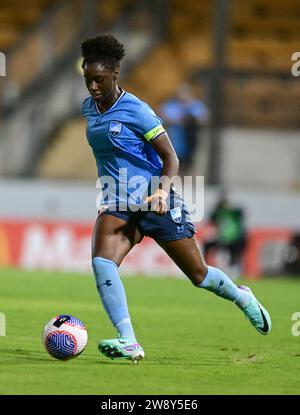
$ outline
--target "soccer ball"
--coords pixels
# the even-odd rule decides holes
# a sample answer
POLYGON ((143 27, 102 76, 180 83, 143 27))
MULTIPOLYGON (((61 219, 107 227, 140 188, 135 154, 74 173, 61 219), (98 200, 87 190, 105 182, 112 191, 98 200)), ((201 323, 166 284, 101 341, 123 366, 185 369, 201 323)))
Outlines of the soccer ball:
POLYGON ((86 348, 88 337, 86 327, 80 320, 73 316, 62 314, 53 318, 45 325, 42 337, 42 341, 45 348, 50 355, 56 359, 65 360, 78 356, 86 348))

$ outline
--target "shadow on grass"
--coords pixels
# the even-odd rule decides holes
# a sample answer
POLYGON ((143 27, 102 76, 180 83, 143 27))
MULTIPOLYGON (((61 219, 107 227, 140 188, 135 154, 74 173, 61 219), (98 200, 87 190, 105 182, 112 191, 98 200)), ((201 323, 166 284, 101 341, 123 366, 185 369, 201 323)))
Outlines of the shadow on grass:
POLYGON ((29 360, 41 361, 45 362, 49 360, 48 356, 41 352, 25 349, 11 349, 7 348, 7 349, 2 348, 1 350, 2 356, 15 356, 13 357, 29 360))
MULTIPOLYGON (((175 366, 185 366, 190 365, 190 358, 180 356, 174 357, 166 356, 158 358, 153 358, 149 357, 142 361, 139 365, 135 365, 129 359, 114 360, 102 358, 100 354, 98 358, 97 354, 90 356, 82 354, 76 358, 71 358, 66 360, 62 360, 53 358, 45 352, 41 351, 24 349, 11 349, 7 348, 5 349, 1 349, 2 356, 11 357, 15 358, 12 364, 22 364, 25 360, 27 363, 32 362, 41 362, 48 365, 59 364, 69 364, 73 362, 78 366, 85 365, 111 365, 119 367, 126 365, 133 366, 133 367, 141 365, 154 366, 160 365, 175 366)), ((227 366, 229 362, 228 358, 211 359, 206 357, 203 357, 199 359, 195 359, 192 366, 210 366, 213 364, 217 364, 220 366, 227 366)))
POLYGON ((1 349, 2 356, 8 356, 15 357, 14 363, 18 363, 19 358, 21 363, 25 361, 40 362, 52 364, 54 363, 63 364, 67 364, 73 361, 76 361, 76 364, 100 364, 109 365, 113 364, 118 366, 125 363, 132 363, 127 361, 102 360, 101 356, 97 357, 96 355, 92 356, 81 355, 76 358, 72 358, 64 360, 56 359, 52 357, 45 352, 41 351, 41 352, 35 350, 21 349, 11 349, 7 348, 5 349, 1 349))

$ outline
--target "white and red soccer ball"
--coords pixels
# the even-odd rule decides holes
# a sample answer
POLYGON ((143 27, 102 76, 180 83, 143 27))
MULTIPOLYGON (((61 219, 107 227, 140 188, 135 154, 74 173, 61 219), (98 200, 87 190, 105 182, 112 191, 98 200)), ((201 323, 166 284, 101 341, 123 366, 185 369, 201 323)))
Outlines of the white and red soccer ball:
POLYGON ((47 352, 56 359, 65 360, 78 356, 86 348, 88 337, 86 327, 80 320, 73 316, 64 314, 62 314, 53 318, 45 325, 42 337, 42 341, 47 352))

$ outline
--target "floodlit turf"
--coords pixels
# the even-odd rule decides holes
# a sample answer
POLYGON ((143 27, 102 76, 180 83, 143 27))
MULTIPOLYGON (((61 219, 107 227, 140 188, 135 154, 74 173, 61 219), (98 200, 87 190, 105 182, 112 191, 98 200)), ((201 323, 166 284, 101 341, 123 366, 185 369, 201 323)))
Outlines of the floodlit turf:
POLYGON ((91 275, 68 274, 44 272, 28 272, 16 270, 0 270, 0 311, 6 314, 6 336, 0 337, 0 394, 7 394, 174 394, 299 394, 300 376, 300 337, 294 337, 291 332, 293 312, 300 312, 300 280, 286 279, 266 279, 248 284, 269 311, 273 320, 273 332, 268 336, 262 336, 247 322, 242 313, 235 305, 208 292, 194 287, 186 280, 133 277, 124 279, 131 314, 138 338, 145 350, 145 359, 137 366, 128 361, 111 361, 98 353, 97 344, 99 339, 114 337, 114 332, 103 310, 91 275), (41 332, 46 322, 58 313, 73 314, 84 322, 88 328, 89 340, 86 350, 79 357, 65 362, 53 359, 44 351, 41 341, 41 332))

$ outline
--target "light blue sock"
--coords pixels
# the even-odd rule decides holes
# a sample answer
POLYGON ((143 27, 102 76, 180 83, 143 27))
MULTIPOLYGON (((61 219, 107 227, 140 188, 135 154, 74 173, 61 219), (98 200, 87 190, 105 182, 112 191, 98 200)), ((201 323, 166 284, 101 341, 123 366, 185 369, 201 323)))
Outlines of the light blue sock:
POLYGON ((92 259, 92 264, 98 291, 104 307, 111 321, 121 336, 136 341, 128 310, 127 302, 124 287, 118 272, 118 267, 113 261, 100 257, 96 257, 92 259))
POLYGON ((198 287, 206 289, 215 293, 216 295, 234 302, 241 307, 244 308, 249 304, 250 300, 250 296, 247 291, 238 288, 238 287, 224 272, 217 268, 208 265, 208 270, 207 274, 202 282, 198 286, 198 287))

